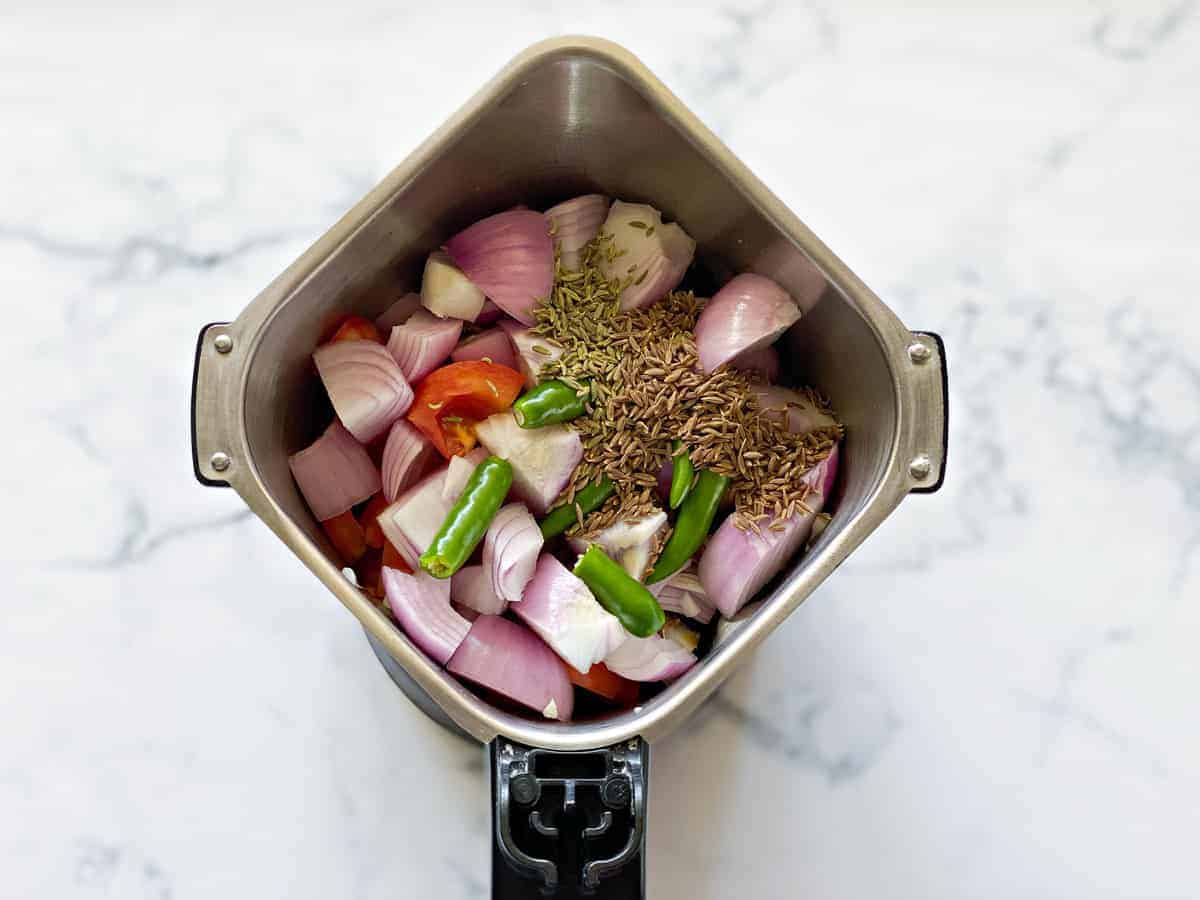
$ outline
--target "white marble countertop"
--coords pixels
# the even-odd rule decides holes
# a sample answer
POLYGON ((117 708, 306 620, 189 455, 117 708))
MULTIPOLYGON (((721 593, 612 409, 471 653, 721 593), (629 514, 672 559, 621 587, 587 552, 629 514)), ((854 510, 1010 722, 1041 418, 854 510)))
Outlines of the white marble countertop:
POLYGON ((419 716, 378 667, 354 621, 229 492, 199 489, 190 473, 187 413, 194 339, 201 323, 230 317, 514 53, 541 36, 574 31, 608 35, 637 53, 912 326, 941 331, 952 363, 950 476, 940 495, 910 499, 679 735, 657 746, 652 787, 650 894, 652 898, 1186 898, 1200 891, 1200 706, 1200 305, 1200 117, 1200 10, 1194 2, 1025 4, 969 3, 900 14, 895 3, 726 5, 678 14, 632 2, 500 6, 335 3, 317 13, 205 3, 202 13, 56 3, 0 13, 0 291, 7 321, 0 364, 7 412, 0 493, 10 500, 0 533, 6 570, 0 671, 0 894, 20 898, 485 897, 489 860, 482 754, 419 716))

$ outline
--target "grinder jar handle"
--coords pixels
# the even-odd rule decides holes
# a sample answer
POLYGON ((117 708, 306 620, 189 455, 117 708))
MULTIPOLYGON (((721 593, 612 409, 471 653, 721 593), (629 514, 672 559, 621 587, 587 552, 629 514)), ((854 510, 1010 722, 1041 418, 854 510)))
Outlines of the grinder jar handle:
POLYGON ((563 900, 586 897, 592 900, 645 900, 645 846, 649 745, 638 737, 610 747, 587 751, 553 751, 528 747, 500 736, 489 745, 492 804, 492 900, 501 900, 542 896, 563 900))

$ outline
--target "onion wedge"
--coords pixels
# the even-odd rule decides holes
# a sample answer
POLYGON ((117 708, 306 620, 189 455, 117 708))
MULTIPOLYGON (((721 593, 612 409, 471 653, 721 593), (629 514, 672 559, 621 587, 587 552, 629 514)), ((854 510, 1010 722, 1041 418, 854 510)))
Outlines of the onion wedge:
POLYGON ((457 344, 462 328, 462 321, 455 318, 440 318, 424 309, 419 309, 404 324, 393 327, 387 343, 387 348, 410 383, 414 384, 445 361, 457 344))
POLYGON ((564 663, 548 646, 526 627, 498 616, 481 615, 470 627, 467 635, 446 665, 452 674, 487 688, 542 714, 546 718, 570 721, 573 710, 574 693, 564 663))
POLYGON ((590 537, 570 538, 570 546, 581 555, 590 544, 596 544, 633 577, 641 581, 647 573, 659 534, 667 525, 667 514, 661 510, 657 510, 634 521, 619 521, 590 537))
POLYGON ((747 273, 736 276, 721 289, 704 308, 695 326, 695 338, 701 364, 705 372, 711 372, 721 365, 772 343, 801 316, 801 310, 784 289, 770 279, 757 274, 747 273))
POLYGON ((596 237, 608 214, 609 198, 600 194, 587 194, 561 203, 547 210, 544 214, 549 223, 554 242, 559 251, 559 257, 563 267, 577 271, 582 260, 582 252, 588 243, 596 237))
POLYGON ((545 513, 567 484, 583 454, 582 443, 577 432, 563 424, 531 429, 520 428, 510 410, 490 416, 476 425, 476 433, 479 440, 492 454, 510 462, 514 472, 513 486, 517 495, 526 502, 532 512, 538 515, 545 513))
POLYGON ((616 617, 602 608, 584 583, 550 554, 543 554, 538 561, 533 577, 525 589, 523 601, 510 607, 527 624, 564 660, 578 672, 587 672, 594 663, 601 662, 630 637, 616 617))
POLYGON ((382 579, 389 606, 410 639, 433 659, 444 666, 467 636, 470 624, 450 606, 450 581, 435 578, 422 571, 412 575, 386 566, 382 571, 382 579))
POLYGON ((808 509, 799 511, 788 519, 760 523, 760 533, 738 529, 734 524, 732 516, 727 518, 710 538, 699 563, 697 573, 707 595, 715 600, 718 610, 726 617, 731 617, 756 594, 767 582, 781 571, 789 559, 804 545, 816 516, 821 510, 832 488, 837 471, 838 451, 836 446, 828 457, 817 464, 801 477, 813 489, 804 502, 808 509))
POLYGON ((553 287, 554 271, 554 252, 547 221, 542 214, 526 209, 514 209, 485 218, 456 235, 444 247, 456 266, 498 306, 515 319, 527 325, 533 325, 532 309, 536 301, 548 297, 553 287))
POLYGON ((620 309, 625 310, 641 308, 661 299, 677 287, 693 260, 696 243, 677 223, 663 224, 661 212, 646 204, 626 203, 618 200, 612 204, 601 231, 612 236, 613 254, 602 254, 599 264, 604 276, 621 284, 620 309))
POLYGON ((482 310, 485 300, 483 291, 472 282, 451 260, 448 254, 443 251, 435 251, 427 259, 423 274, 421 289, 421 303, 428 311, 441 318, 449 317, 463 321, 475 321, 482 310))
POLYGON ((646 638, 629 638, 603 661, 605 666, 614 673, 633 681, 646 682, 667 681, 679 677, 697 663, 697 657, 676 641, 656 635, 646 638))
POLYGON ((522 503, 512 503, 501 508, 491 523, 485 536, 482 553, 484 576, 492 593, 507 603, 518 603, 533 576, 544 541, 537 523, 522 503))
POLYGON ((380 490, 381 477, 365 448, 344 428, 340 421, 335 420, 313 444, 289 457, 289 465, 302 494, 317 521, 324 521, 340 515, 380 490))
POLYGON ((407 411, 412 402, 413 393, 401 370, 388 350, 380 344, 369 340, 352 340, 323 345, 313 355, 313 360, 336 413, 344 426, 359 441, 366 444, 383 432, 397 419, 407 411))

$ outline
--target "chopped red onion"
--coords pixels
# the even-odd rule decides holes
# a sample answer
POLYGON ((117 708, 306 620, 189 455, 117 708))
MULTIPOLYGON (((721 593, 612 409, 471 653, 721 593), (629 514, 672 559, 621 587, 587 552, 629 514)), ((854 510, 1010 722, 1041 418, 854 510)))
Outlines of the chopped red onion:
POLYGON ((570 722, 574 696, 565 665, 553 651, 526 627, 498 616, 482 615, 470 627, 468 634, 447 664, 447 668, 452 674, 485 687, 540 713, 547 718, 570 722))
POLYGON ((767 382, 774 382, 778 377, 781 366, 779 355, 774 346, 768 345, 746 351, 733 358, 730 363, 732 367, 741 371, 757 375, 767 382))
POLYGON ((352 340, 323 345, 313 354, 314 362, 336 413, 344 426, 359 442, 368 443, 406 412, 412 401, 413 393, 401 370, 385 347, 371 340, 352 340))
POLYGON ((732 616, 772 578, 779 573, 787 562, 803 545, 832 487, 837 471, 838 451, 836 446, 830 454, 801 477, 813 490, 804 501, 808 509, 799 511, 788 519, 760 522, 760 533, 738 529, 734 524, 732 516, 727 518, 710 538, 698 565, 698 576, 708 596, 715 599, 718 610, 726 617, 732 616))
POLYGON ((518 323, 507 320, 499 323, 499 327, 508 334, 516 354, 517 368, 525 375, 527 387, 534 387, 539 383, 541 368, 558 359, 564 353, 564 348, 556 342, 534 335, 531 328, 523 326, 518 323))
POLYGON ((491 591, 505 602, 518 604, 533 574, 544 539, 536 521, 522 503, 513 503, 500 508, 490 525, 484 539, 482 555, 484 573, 491 591))
POLYGON ((377 516, 377 521, 385 536, 414 570, 419 567, 419 557, 431 544, 438 530, 460 495, 472 471, 488 455, 477 448, 464 458, 454 457, 459 461, 453 476, 449 464, 438 469, 407 490, 377 516))
POLYGON ((626 310, 644 307, 664 297, 678 286, 693 259, 696 243, 677 223, 663 225, 661 213, 653 207, 645 204, 626 203, 618 200, 614 202, 602 227, 602 232, 612 235, 612 246, 618 251, 614 256, 602 255, 599 261, 601 270, 606 278, 620 281, 625 286, 620 295, 620 309, 626 310))
POLYGON ((420 569, 410 574, 386 566, 381 572, 386 595, 390 608, 410 639, 436 662, 445 665, 463 641, 472 626, 450 606, 450 580, 435 578, 420 569))
POLYGON ((767 277, 747 272, 736 276, 708 302, 696 323, 696 348, 700 354, 700 364, 707 373, 738 356, 772 343, 800 317, 800 309, 784 289, 767 277))
POLYGON ((800 317, 800 309, 784 289, 770 279, 752 272, 733 277, 706 305, 696 324, 695 335, 699 358, 703 369, 708 372, 744 353, 770 344, 800 317))
POLYGON ((451 596, 454 601, 478 613, 499 615, 508 608, 508 603, 496 595, 491 587, 482 565, 474 565, 463 567, 451 577, 451 596))
POLYGON ((586 673, 594 663, 604 660, 629 637, 618 619, 600 606, 584 583, 550 554, 543 554, 537 561, 536 569, 521 602, 509 607, 524 621, 561 657, 578 672, 586 673))
POLYGON ((381 475, 364 447, 335 419, 314 443, 289 457, 289 466, 304 498, 317 521, 323 521, 338 516, 380 491, 381 475))
POLYGON ((810 395, 777 385, 752 385, 751 389, 757 395, 760 409, 767 418, 792 433, 800 434, 821 428, 830 427, 837 424, 836 420, 815 403, 810 395))
POLYGON ((419 556, 430 546, 437 531, 452 507, 454 500, 448 500, 442 495, 448 467, 441 467, 404 492, 377 517, 377 522, 387 538, 404 559, 407 564, 415 570, 419 567, 419 556))
POLYGON ((382 456, 382 486, 385 499, 392 502, 426 473, 439 455, 435 447, 423 434, 408 423, 404 418, 399 418, 391 426, 382 456))
POLYGON ((421 303, 428 310, 439 317, 450 317, 460 320, 475 321, 484 306, 484 294, 451 260, 447 253, 438 249, 427 258, 423 274, 421 289, 421 303))
POLYGON ((415 383, 444 362, 457 344, 462 328, 462 321, 456 318, 440 318, 424 309, 419 309, 402 325, 393 327, 386 347, 397 362, 409 383, 415 383))
POLYGON ((375 324, 383 335, 390 334, 392 328, 407 321, 410 316, 422 307, 420 293, 410 292, 400 298, 375 320, 375 324))
POLYGON ((450 354, 452 361, 487 360, 517 370, 519 366, 510 337, 503 328, 494 327, 461 341, 450 354))
POLYGON ((697 662, 697 657, 675 641, 656 635, 646 638, 628 638, 604 660, 605 666, 614 673, 632 681, 647 682, 667 681, 679 677, 697 662))
POLYGON ((445 247, 452 260, 483 292, 509 315, 527 325, 533 325, 532 309, 536 301, 548 297, 553 287, 554 271, 554 251, 546 219, 539 213, 529 210, 510 210, 482 219, 449 240, 445 247))
POLYGON ((655 548, 658 536, 667 523, 667 514, 659 509, 643 517, 632 521, 619 521, 604 529, 594 536, 586 538, 576 537, 569 540, 570 547, 582 555, 590 544, 595 544, 605 551, 609 557, 620 564, 630 575, 640 581, 647 573, 651 554, 655 548))
POLYGON ((668 579, 649 586, 650 592, 655 595, 664 611, 673 612, 702 623, 710 622, 716 611, 715 605, 705 592, 703 586, 696 574, 694 563, 689 563, 687 567, 677 572, 668 579))
POLYGON ((558 247, 560 260, 567 269, 577 270, 582 260, 582 250, 598 233, 608 214, 609 198, 600 194, 588 194, 571 199, 548 209, 544 214, 551 225, 554 242, 558 247))
POLYGON ((510 410, 490 416, 476 425, 476 433, 481 443, 494 455, 509 461, 513 468, 513 485, 516 495, 527 503, 531 511, 538 515, 544 514, 564 488, 583 455, 582 443, 577 432, 563 424, 531 429, 520 428, 510 410))
POLYGON ((442 488, 442 495, 444 499, 451 503, 455 502, 465 488, 470 477, 475 470, 489 455, 481 448, 476 448, 463 456, 454 456, 449 461, 442 488))

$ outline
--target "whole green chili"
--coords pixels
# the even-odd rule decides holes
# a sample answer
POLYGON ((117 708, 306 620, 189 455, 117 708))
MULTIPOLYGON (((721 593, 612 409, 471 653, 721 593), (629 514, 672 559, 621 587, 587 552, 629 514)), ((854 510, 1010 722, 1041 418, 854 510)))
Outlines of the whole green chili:
POLYGON ((615 616, 626 630, 638 637, 648 637, 659 631, 665 623, 665 615, 657 600, 644 586, 631 576, 599 547, 593 543, 579 559, 573 569, 575 575, 585 583, 602 607, 615 616))
POLYGON ((524 428, 536 428, 570 421, 584 414, 585 410, 584 398, 579 395, 574 388, 559 380, 547 380, 528 391, 514 402, 512 409, 514 417, 519 425, 524 428))
POLYGON ((563 504, 549 511, 539 524, 543 537, 549 539, 564 532, 577 522, 576 505, 584 515, 600 507, 614 493, 615 485, 605 475, 599 483, 591 483, 576 492, 572 503, 563 504))
POLYGON ((492 455, 479 464, 471 474, 462 493, 451 509, 428 548, 419 559, 421 567, 434 577, 442 579, 449 578, 464 565, 486 533, 488 527, 507 497, 513 478, 512 465, 507 461, 492 455))
POLYGON ((694 486, 682 503, 671 535, 645 583, 651 584, 664 580, 683 567, 699 548, 706 538, 721 500, 730 482, 729 478, 718 475, 708 470, 701 470, 694 486))
POLYGON ((677 439, 673 444, 672 475, 669 494, 669 509, 677 509, 691 490, 695 474, 694 466, 686 449, 677 439))

